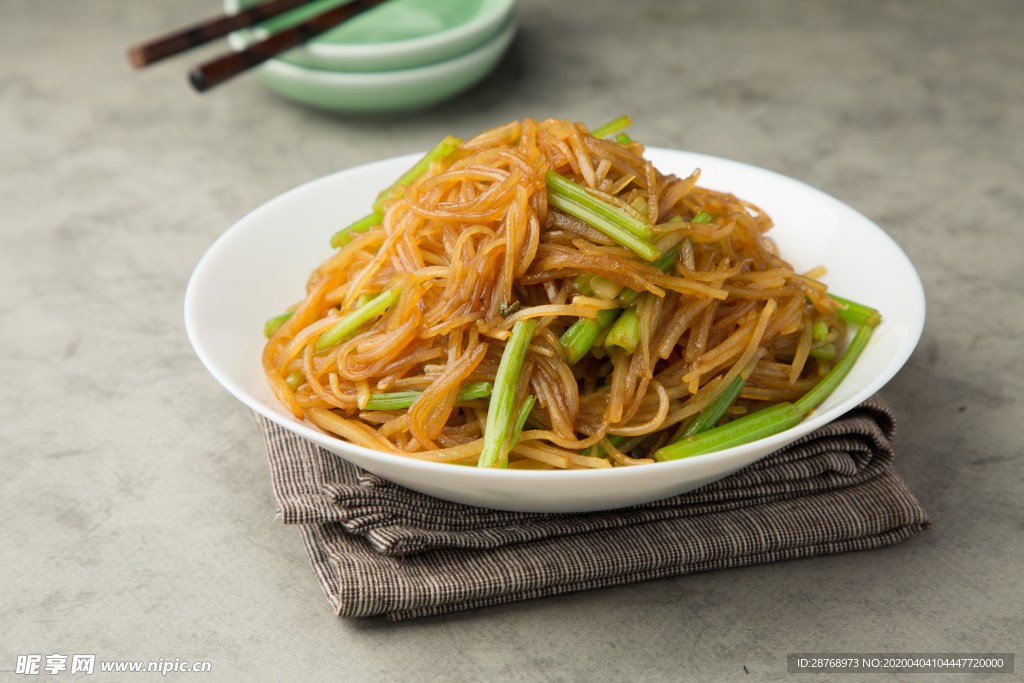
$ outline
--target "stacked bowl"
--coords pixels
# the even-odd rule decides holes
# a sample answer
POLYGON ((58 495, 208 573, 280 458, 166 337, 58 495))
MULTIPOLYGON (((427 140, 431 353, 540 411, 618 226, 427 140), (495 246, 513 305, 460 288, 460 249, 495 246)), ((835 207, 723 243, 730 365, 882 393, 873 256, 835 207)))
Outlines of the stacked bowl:
MULTIPOLYGON (((257 67, 256 75, 265 85, 282 96, 315 108, 354 113, 383 113, 419 109, 448 99, 478 83, 498 64, 515 36, 514 0, 390 0, 257 67)), ((228 37, 234 50, 242 48, 348 1, 344 0, 314 0, 298 8, 228 37)), ((223 0, 229 13, 258 4, 263 0, 223 0)))

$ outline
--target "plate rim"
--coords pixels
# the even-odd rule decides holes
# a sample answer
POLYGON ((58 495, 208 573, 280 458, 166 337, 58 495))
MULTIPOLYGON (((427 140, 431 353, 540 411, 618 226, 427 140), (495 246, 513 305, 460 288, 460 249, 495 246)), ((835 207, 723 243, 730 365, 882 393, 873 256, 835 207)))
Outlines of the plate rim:
MULTIPOLYGON (((556 479, 560 481, 585 480, 613 477, 624 480, 649 477, 650 467, 630 467, 558 472, 477 468, 452 468, 444 464, 390 454, 349 443, 273 410, 251 395, 220 370, 201 341, 196 326, 196 305, 200 284, 217 253, 258 214, 275 205, 289 201, 293 195, 314 190, 318 185, 331 183, 340 175, 356 172, 365 172, 375 167, 416 161, 422 157, 423 151, 375 161, 341 170, 307 181, 272 198, 245 214, 217 237, 200 258, 189 279, 184 298, 184 307, 186 332, 195 352, 206 369, 227 391, 249 408, 286 430, 311 441, 347 460, 334 450, 335 446, 343 450, 356 449, 360 456, 385 463, 401 463, 403 467, 434 473, 445 467, 454 478, 464 478, 471 472, 473 477, 496 478, 502 481, 556 479)), ((700 456, 700 463, 726 462, 754 444, 769 448, 766 454, 794 441, 845 414, 875 393, 892 379, 906 363, 920 342, 926 316, 926 300, 923 284, 915 267, 898 243, 882 228, 848 204, 804 182, 773 170, 738 161, 703 153, 650 146, 645 151, 657 154, 684 154, 709 160, 714 163, 770 174, 785 182, 791 183, 861 218, 884 239, 904 263, 915 287, 913 293, 913 310, 918 313, 913 320, 901 322, 908 325, 908 336, 899 353, 884 371, 851 397, 821 414, 813 414, 793 427, 764 439, 700 456)), ((690 469, 695 458, 654 463, 658 471, 690 469)))

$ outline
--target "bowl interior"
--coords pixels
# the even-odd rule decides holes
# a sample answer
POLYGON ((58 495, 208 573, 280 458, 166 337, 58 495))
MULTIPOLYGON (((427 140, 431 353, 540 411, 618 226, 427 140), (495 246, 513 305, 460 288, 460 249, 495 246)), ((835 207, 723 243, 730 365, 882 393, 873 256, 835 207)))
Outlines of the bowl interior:
POLYGON ((902 250, 876 224, 837 200, 794 179, 744 164, 704 155, 648 147, 648 156, 660 170, 681 175, 702 168, 701 186, 728 191, 763 208, 776 224, 768 234, 799 272, 824 264, 830 291, 878 308, 884 316, 870 343, 847 378, 817 410, 792 429, 761 441, 703 456, 641 467, 565 472, 483 470, 424 462, 381 453, 342 442, 287 414, 271 396, 260 366, 263 322, 302 298, 308 273, 333 252, 328 243, 331 233, 367 213, 377 192, 417 161, 419 154, 377 162, 312 181, 271 200, 237 222, 214 243, 197 266, 186 292, 185 316, 188 335, 201 361, 225 388, 253 410, 350 461, 381 476, 427 494, 483 507, 538 512, 573 512, 615 508, 647 502, 682 493, 724 477, 841 415, 875 392, 900 369, 918 342, 924 322, 924 295, 919 277, 902 250))
MULTIPOLYGON (((440 2, 433 0, 390 0, 316 37, 313 41, 324 44, 351 45, 365 45, 397 42, 422 38, 454 29, 474 21, 495 11, 498 5, 494 0, 447 0, 440 2)), ((293 10, 260 23, 257 30, 261 34, 274 33, 308 19, 341 4, 348 0, 315 0, 293 10)), ((248 6, 259 4, 253 0, 242 0, 241 5, 248 6)))
MULTIPOLYGON (((279 57, 283 61, 311 68, 361 72, 410 68, 449 59, 481 45, 496 34, 512 13, 516 0, 390 0, 384 4, 362 13, 279 57)), ((236 49, 295 25, 349 0, 316 0, 232 35, 231 42, 236 49)), ((262 0, 225 0, 225 11, 232 12, 259 4, 262 0)))

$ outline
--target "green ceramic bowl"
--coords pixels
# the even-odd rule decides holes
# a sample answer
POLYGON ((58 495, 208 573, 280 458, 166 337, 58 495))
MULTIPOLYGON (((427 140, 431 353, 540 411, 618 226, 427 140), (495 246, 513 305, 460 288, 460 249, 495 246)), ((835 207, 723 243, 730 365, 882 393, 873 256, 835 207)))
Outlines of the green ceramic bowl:
MULTIPOLYGON (((389 2, 363 13, 307 43, 280 56, 279 61, 310 69, 364 72, 409 69, 452 59, 484 45, 505 28, 514 9, 515 0, 389 0, 389 2)), ((239 49, 350 0, 316 0, 247 30, 236 32, 230 39, 233 48, 239 49)), ((233 12, 258 4, 263 0, 223 0, 226 11, 233 12)))
POLYGON ((513 40, 517 25, 513 16, 494 38, 474 50, 449 60, 417 68, 378 72, 357 73, 310 69, 276 59, 268 61, 256 69, 256 76, 270 89, 287 98, 315 108, 352 113, 381 113, 406 111, 422 108, 450 98, 481 81, 499 62, 513 40))

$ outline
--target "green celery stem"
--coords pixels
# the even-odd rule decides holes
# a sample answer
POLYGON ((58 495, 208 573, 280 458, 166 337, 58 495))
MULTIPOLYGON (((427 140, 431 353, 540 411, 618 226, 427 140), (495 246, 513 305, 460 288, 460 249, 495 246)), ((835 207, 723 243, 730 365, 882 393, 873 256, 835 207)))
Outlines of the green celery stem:
POLYGON ((874 328, 864 324, 858 330, 842 358, 822 380, 810 391, 798 400, 795 405, 796 410, 803 416, 823 401, 845 378, 870 339, 874 328))
POLYGON ((269 339, 280 327, 285 322, 293 315, 294 311, 290 311, 271 318, 266 321, 264 328, 265 337, 269 339))
MULTIPOLYGON (((398 392, 373 394, 364 409, 376 411, 405 409, 410 407, 422 392, 414 391, 398 392)), ((481 382, 464 385, 457 395, 457 402, 461 402, 489 397, 492 392, 492 384, 488 382, 481 382)))
POLYGON ((573 287, 578 294, 590 297, 594 296, 594 293, 590 283, 595 276, 590 273, 583 272, 576 276, 573 281, 573 287))
POLYGON ((630 117, 623 115, 603 125, 598 127, 591 131, 591 135, 596 138, 602 138, 626 128, 632 124, 630 117))
POLYGON ((514 429, 509 442, 510 448, 517 443, 520 435, 537 400, 531 395, 526 397, 520 407, 518 413, 514 429))
POLYGON ((305 378, 302 372, 296 371, 289 374, 288 375, 285 380, 287 384, 292 391, 296 391, 303 382, 305 378))
POLYGON ((626 287, 602 276, 596 275, 590 281, 590 287, 593 292, 595 297, 608 301, 616 298, 626 287))
POLYGON ((536 319, 520 320, 515 324, 507 341, 495 379, 488 414, 483 447, 478 462, 478 467, 501 468, 507 467, 507 450, 505 440, 512 414, 516 388, 528 346, 536 326, 536 319))
MULTIPOLYGON (((667 273, 674 265, 678 257, 680 246, 677 244, 664 252, 654 263, 654 266, 667 273)), ((627 287, 619 296, 619 301, 624 307, 629 305, 640 293, 627 287)))
POLYGON ((802 414, 797 412, 793 404, 785 402, 740 418, 687 439, 683 439, 658 451, 655 455, 655 459, 661 461, 673 460, 700 455, 748 443, 776 434, 800 422, 802 414))
POLYGON ((630 249, 647 261, 655 261, 660 255, 658 249, 644 238, 642 239, 604 216, 583 205, 555 192, 548 192, 548 204, 583 221, 614 240, 619 244, 630 249))
POLYGON ((829 294, 830 297, 836 301, 847 306, 845 310, 837 308, 836 311, 840 318, 847 321, 862 325, 873 327, 877 326, 881 321, 881 314, 875 309, 869 307, 835 295, 829 294))
POLYGON ((616 136, 615 141, 621 144, 628 144, 632 142, 630 136, 624 133, 620 133, 620 134, 616 136))
POLYGON ((809 353, 809 357, 826 360, 833 360, 837 354, 837 350, 834 344, 827 344, 816 349, 812 349, 809 353))
POLYGON ((684 432, 682 436, 687 437, 702 433, 714 427, 728 409, 735 401, 745 382, 743 376, 737 376, 726 390, 708 406, 703 409, 696 419, 684 432))
POLYGON ((567 352, 566 360, 569 365, 573 365, 580 361, 592 347, 598 335, 616 320, 620 309, 606 309, 598 311, 595 319, 583 318, 578 319, 569 329, 565 331, 559 340, 567 352))
POLYGON ((395 286, 362 306, 355 309, 324 334, 319 337, 315 347, 317 353, 321 352, 355 333, 365 323, 381 314, 401 296, 401 286, 395 286))
POLYGON ((605 347, 620 346, 629 354, 633 354, 640 340, 640 327, 635 308, 630 308, 623 311, 611 329, 605 341, 605 347))
POLYGON ((845 378, 870 339, 873 332, 873 327, 865 325, 860 327, 840 361, 817 385, 794 404, 785 402, 743 417, 721 426, 679 441, 658 451, 655 459, 663 461, 704 454, 744 444, 779 433, 799 423, 805 415, 822 402, 845 378))
POLYGON ((346 245, 348 242, 349 233, 354 232, 364 232, 375 225, 381 225, 383 218, 382 213, 374 212, 340 230, 332 235, 330 243, 333 248, 337 248, 346 245))
POLYGON ((550 170, 544 174, 550 197, 552 193, 560 195, 577 203, 604 217, 642 240, 649 240, 653 234, 653 227, 645 221, 641 221, 627 214, 616 207, 590 195, 580 186, 568 179, 550 170))
POLYGON ((430 163, 450 156, 455 151, 462 140, 449 135, 447 136, 417 162, 411 169, 401 176, 398 180, 379 195, 374 207, 375 212, 380 212, 383 202, 387 200, 395 189, 409 184, 429 168, 430 163))
MULTIPOLYGON (((607 437, 612 444, 617 447, 629 439, 630 437, 622 435, 609 435, 607 437)), ((602 458, 607 456, 607 454, 602 446, 594 446, 594 457, 602 458)))

